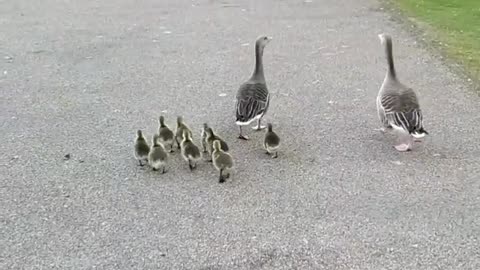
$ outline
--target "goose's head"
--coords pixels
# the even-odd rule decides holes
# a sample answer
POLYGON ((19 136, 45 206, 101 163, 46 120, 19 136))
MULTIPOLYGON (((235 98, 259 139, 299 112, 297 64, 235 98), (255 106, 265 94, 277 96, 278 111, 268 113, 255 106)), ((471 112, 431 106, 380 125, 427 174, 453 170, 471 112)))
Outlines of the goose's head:
POLYGON ((391 38, 388 34, 382 33, 378 35, 379 38, 382 45, 385 45, 387 42, 387 40, 391 40, 391 38))
POLYGON ((272 39, 272 37, 265 36, 261 36, 257 38, 256 42, 256 46, 263 49, 272 39))

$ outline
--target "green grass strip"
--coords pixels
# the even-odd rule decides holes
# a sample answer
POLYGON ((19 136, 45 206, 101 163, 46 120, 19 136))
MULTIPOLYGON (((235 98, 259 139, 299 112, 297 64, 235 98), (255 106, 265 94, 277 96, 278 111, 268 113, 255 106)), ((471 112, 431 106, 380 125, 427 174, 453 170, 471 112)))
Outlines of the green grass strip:
POLYGON ((433 30, 434 37, 444 44, 443 48, 449 56, 454 58, 458 62, 466 66, 469 72, 476 80, 480 80, 480 0, 393 0, 395 4, 409 15, 426 24, 433 30))

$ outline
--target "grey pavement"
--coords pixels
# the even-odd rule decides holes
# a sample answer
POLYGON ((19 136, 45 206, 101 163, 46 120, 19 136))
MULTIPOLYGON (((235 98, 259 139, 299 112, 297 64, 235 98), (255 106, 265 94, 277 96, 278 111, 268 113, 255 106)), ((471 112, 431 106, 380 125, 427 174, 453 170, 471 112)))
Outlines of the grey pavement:
POLYGON ((1 108, 0 269, 480 269, 480 96, 434 54, 425 48, 407 26, 392 20, 376 0, 273 1, 158 0, 56 1, 1 0, 0 5, 0 99, 1 108), (232 181, 220 185, 211 164, 202 162, 193 174, 177 153, 173 155, 169 172, 165 176, 137 166, 132 154, 136 129, 144 129, 150 140, 162 112, 171 126, 180 113, 194 129, 197 143, 202 122, 208 121, 229 143, 237 166, 232 181), (382 31, 393 35, 395 58, 400 79, 418 91, 430 136, 411 153, 397 153, 392 147, 395 137, 378 133, 375 99, 386 69, 383 51, 376 36, 382 31), (265 119, 273 123, 284 142, 277 161, 267 157, 260 146, 263 134, 249 131, 252 141, 238 141, 234 119, 234 96, 239 85, 250 76, 253 68, 253 42, 261 33, 274 36, 264 54, 266 78, 272 95, 271 109, 265 119))

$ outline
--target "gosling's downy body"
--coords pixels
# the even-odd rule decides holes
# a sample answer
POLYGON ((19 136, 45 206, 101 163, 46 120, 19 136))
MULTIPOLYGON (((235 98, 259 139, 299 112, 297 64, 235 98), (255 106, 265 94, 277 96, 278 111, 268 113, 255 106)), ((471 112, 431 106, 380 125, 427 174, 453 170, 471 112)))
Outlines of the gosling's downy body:
POLYGON ((159 141, 159 137, 156 133, 153 138, 152 147, 148 156, 149 164, 153 171, 161 170, 162 174, 166 172, 166 166, 168 162, 168 154, 164 147, 159 141))
POLYGON ((183 134, 184 130, 189 130, 187 131, 191 132, 190 128, 186 125, 182 116, 178 116, 177 119, 177 125, 176 129, 175 138, 177 145, 178 148, 181 148, 181 142, 183 139, 183 134))
POLYGON ((393 58, 392 47, 392 40, 390 36, 385 34, 380 34, 379 37, 381 42, 385 47, 386 56, 388 65, 388 69, 384 80, 376 99, 378 116, 383 127, 382 130, 392 129, 396 131, 400 134, 398 144, 394 146, 397 150, 402 152, 411 150, 414 140, 422 138, 429 133, 423 128, 423 116, 416 93, 412 88, 406 86, 399 81, 396 75, 393 58))
POLYGON ((203 154, 207 152, 207 130, 209 127, 207 123, 204 123, 203 126, 201 133, 201 140, 203 154))
POLYGON ((213 163, 215 167, 219 172, 219 183, 222 183, 226 181, 230 176, 231 171, 234 165, 232 156, 228 153, 222 150, 220 141, 216 140, 213 144, 213 151, 212 155, 213 163))
POLYGON ((147 163, 148 161, 148 156, 150 149, 150 148, 141 130, 137 130, 137 136, 135 142, 135 151, 134 153, 135 157, 138 161, 140 166, 144 166, 143 162, 147 163))
POLYGON ((208 160, 211 161, 212 159, 213 147, 214 141, 219 141, 221 148, 224 152, 228 152, 229 150, 229 148, 227 144, 224 140, 214 133, 212 128, 210 127, 209 126, 206 130, 206 136, 207 148, 209 155, 210 159, 208 160))
POLYGON ((165 119, 163 115, 159 117, 159 127, 158 131, 159 139, 162 144, 166 146, 168 145, 170 147, 169 152, 173 152, 174 137, 174 133, 173 132, 165 123, 165 119))
POLYGON ((260 130, 266 127, 261 125, 261 120, 269 108, 270 98, 269 92, 266 84, 263 67, 263 52, 266 45, 271 41, 272 37, 261 36, 256 40, 255 47, 255 68, 252 75, 249 80, 243 83, 238 89, 236 97, 236 123, 239 127, 239 139, 248 140, 247 136, 242 133, 242 126, 248 125, 255 120, 257 120, 257 125, 253 129, 260 130))
POLYGON ((200 150, 194 143, 192 140, 191 132, 187 130, 184 130, 183 136, 183 140, 181 144, 181 153, 183 158, 188 162, 190 170, 192 171, 196 167, 198 160, 200 160, 202 156, 200 150))
POLYGON ((268 154, 272 155, 272 158, 277 158, 278 156, 278 149, 280 146, 280 139, 278 135, 273 131, 272 123, 268 123, 267 126, 267 131, 265 135, 264 142, 264 147, 268 154))

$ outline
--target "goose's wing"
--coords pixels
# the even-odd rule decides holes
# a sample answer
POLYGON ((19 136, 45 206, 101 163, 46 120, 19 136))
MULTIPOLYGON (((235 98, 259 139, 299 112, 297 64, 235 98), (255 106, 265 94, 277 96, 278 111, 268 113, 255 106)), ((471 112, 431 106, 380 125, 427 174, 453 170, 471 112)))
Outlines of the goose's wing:
POLYGON ((236 114, 237 122, 248 122, 253 119, 257 116, 265 113, 268 108, 269 102, 269 93, 267 88, 264 83, 244 83, 240 88, 237 93, 236 110, 236 114))
POLYGON ((385 93, 381 98, 381 104, 385 112, 385 116, 389 124, 402 129, 409 133, 427 133, 423 128, 423 115, 418 102, 417 96, 412 89, 406 89, 406 91, 385 93))

